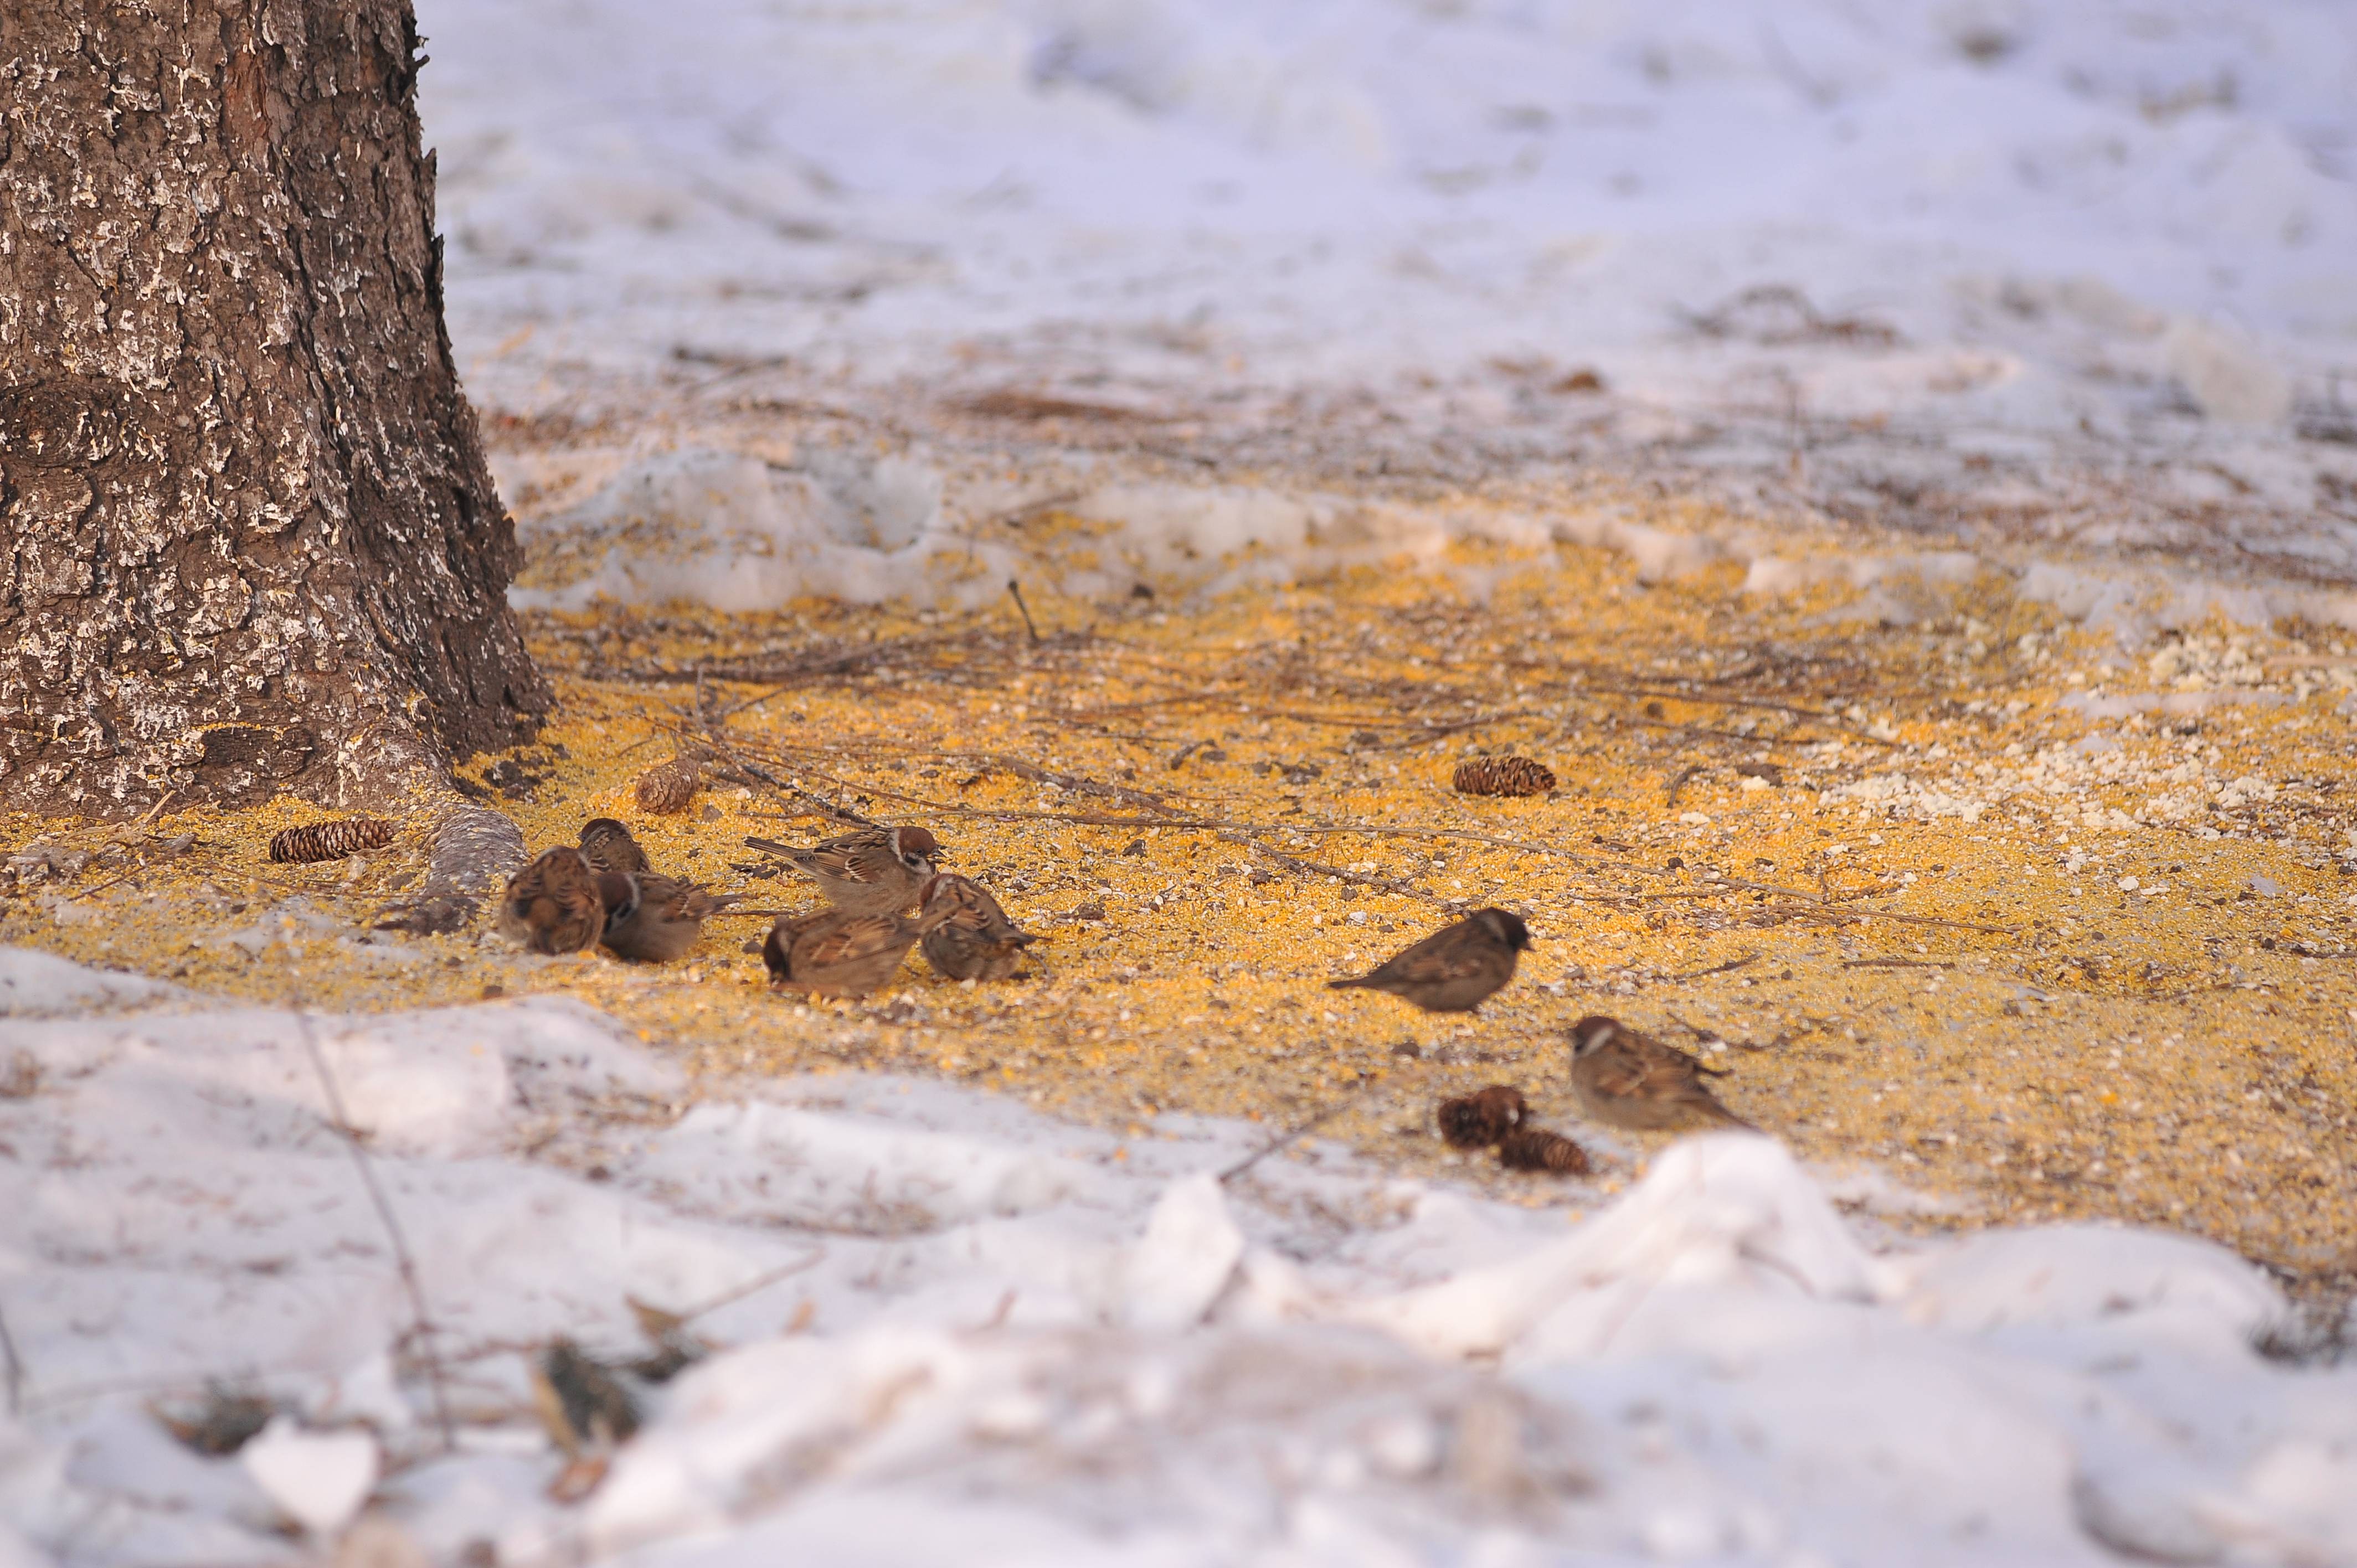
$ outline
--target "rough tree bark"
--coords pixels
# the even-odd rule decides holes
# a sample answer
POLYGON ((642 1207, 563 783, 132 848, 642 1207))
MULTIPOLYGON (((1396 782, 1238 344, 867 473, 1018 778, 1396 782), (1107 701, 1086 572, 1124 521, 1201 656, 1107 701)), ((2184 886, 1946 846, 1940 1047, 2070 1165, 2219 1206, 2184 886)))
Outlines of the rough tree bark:
POLYGON ((414 95, 420 58, 411 0, 0 0, 0 807, 120 817, 165 795, 242 805, 285 788, 329 802, 382 804, 466 755, 523 739, 551 703, 504 600, 518 553, 455 371, 443 317, 431 158, 422 153, 414 95))

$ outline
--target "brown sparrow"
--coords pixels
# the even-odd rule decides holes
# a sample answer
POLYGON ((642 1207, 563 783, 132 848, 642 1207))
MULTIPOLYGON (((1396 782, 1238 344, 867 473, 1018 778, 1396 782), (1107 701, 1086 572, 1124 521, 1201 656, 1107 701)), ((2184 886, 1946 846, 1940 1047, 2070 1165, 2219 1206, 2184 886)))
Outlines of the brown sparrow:
POLYGON ((626 825, 613 818, 597 818, 582 826, 578 837, 581 854, 599 872, 639 874, 651 870, 649 859, 626 825))
POLYGON ((931 968, 950 980, 996 980, 1010 977, 1020 961, 1023 949, 1038 939, 1016 926, 989 892, 970 878, 953 874, 939 874, 925 884, 920 898, 920 915, 931 916, 937 910, 947 911, 941 923, 922 937, 922 950, 931 968))
POLYGON ((909 948, 950 914, 947 907, 910 919, 892 911, 860 913, 836 907, 777 919, 764 945, 763 957, 773 984, 805 990, 823 996, 861 997, 877 989, 894 974, 909 948))
POLYGON ((499 931, 537 953, 554 954, 583 950, 595 945, 605 924, 606 913, 597 874, 576 848, 560 845, 543 854, 511 878, 501 897, 497 922, 499 931))
POLYGON ((1726 1109, 1703 1082, 1704 1076, 1725 1076, 1686 1053, 1602 1016, 1591 1015, 1573 1026, 1573 1083, 1586 1114, 1595 1121, 1632 1131, 1661 1131, 1698 1124, 1760 1130, 1726 1109))
POLYGON ((834 838, 804 850, 750 836, 745 842, 751 847, 780 856, 817 883, 822 893, 838 908, 856 913, 901 913, 915 904, 925 882, 935 874, 940 850, 934 836, 922 827, 877 828, 834 838))
POLYGON ((1461 1149, 1491 1146, 1523 1125, 1527 1107, 1522 1092, 1509 1085, 1492 1085, 1470 1096, 1445 1101, 1437 1109, 1437 1118, 1443 1136, 1449 1144, 1461 1149))
POLYGON ((1518 953, 1527 949, 1531 940, 1523 919, 1509 911, 1493 908, 1480 910, 1409 947, 1364 976, 1329 981, 1329 989, 1369 988, 1388 992, 1430 1012, 1470 1012, 1513 976, 1518 953))
POLYGON ((619 957, 638 961, 661 962, 682 957, 699 941, 704 919, 737 901, 737 896, 717 896, 701 885, 662 875, 602 872, 597 880, 607 910, 602 940, 619 957))

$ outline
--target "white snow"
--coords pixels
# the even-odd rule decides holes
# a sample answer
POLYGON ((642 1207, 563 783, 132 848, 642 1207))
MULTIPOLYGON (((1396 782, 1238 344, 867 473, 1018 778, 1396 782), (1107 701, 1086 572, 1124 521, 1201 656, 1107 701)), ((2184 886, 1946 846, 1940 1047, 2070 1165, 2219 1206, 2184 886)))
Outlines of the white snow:
MULTIPOLYGON (((438 165, 453 340, 476 398, 511 411, 619 416, 620 442, 510 456, 502 484, 533 528, 599 541, 583 573, 524 603, 698 598, 724 608, 770 607, 798 593, 963 600, 1005 580, 964 523, 1068 489, 1120 528, 1138 565, 1221 585, 1331 562, 1333 497, 1088 471, 1031 480, 927 439, 923 406, 1044 392, 1137 424, 1329 436, 1326 449, 1363 457, 1395 434, 1516 465, 1672 470, 1744 510, 1786 516, 1807 496, 2013 552, 2071 556, 2078 578, 2145 597, 2166 557, 2235 590, 2111 623, 2126 641, 2213 609, 2256 625, 2287 613, 2357 626, 2357 10, 2333 0, 1798 1, 1767 9, 1730 0, 850 0, 818 6, 762 0, 423 0, 422 112, 438 165), (651 450, 629 418, 651 396, 666 406, 849 410, 877 431, 877 446, 651 450)), ((1634 517, 1535 517, 1524 532, 1633 551, 1654 576, 1756 551, 1745 537, 1693 542, 1634 517)), ((1445 510, 1387 519, 1347 543, 1431 560, 1435 542, 1480 523, 1445 510)), ((1114 566, 1071 591, 1127 592, 1114 566)))
MULTIPOLYGON (((2087 406, 2092 361, 2184 376, 2236 418, 2280 418, 2276 381, 2342 361, 2357 323, 2357 18, 2328 0, 2026 5, 1992 0, 1803 1, 1766 15, 1730 0, 852 0, 825 7, 697 0, 651 9, 618 0, 426 3, 424 116, 443 157, 439 192, 463 346, 475 364, 653 366, 683 348, 726 365, 779 354, 863 378, 931 376, 1019 349, 1032 370, 1098 369, 1144 386, 1444 374, 1502 353, 1593 361, 1673 402, 1696 379, 1730 388, 1754 357, 1726 342, 1663 361, 1652 352, 1682 323, 1761 283, 1797 286, 1821 317, 1865 313, 1916 345, 1907 369, 1867 374, 1874 407, 2087 406), (501 345, 525 323, 544 341, 501 345)), ((1788 302, 1758 302, 1722 321, 1722 337, 1805 337, 1811 319, 1788 302)), ((1808 365, 1835 403, 1852 393, 1838 354, 1808 365)))
MULTIPOLYGON (((0 1021, 0 1053, 33 1052, 42 1087, 0 1111, 0 1305, 24 1371, 16 1417, 0 1424, 0 1562, 92 1565, 281 1561, 343 1529, 436 1562, 737 1563, 1448 1564, 1668 1558, 1750 1563, 2104 1563, 2124 1550, 2177 1561, 2357 1562, 2357 1368, 2289 1367, 2252 1348, 2287 1306, 2259 1272, 2203 1241, 2085 1224, 1904 1243, 1835 1211, 1824 1181, 1766 1138, 1721 1133, 1673 1144, 1628 1191, 1579 1218, 1384 1176, 1331 1150, 1279 1152, 1223 1183, 1265 1131, 1173 1116, 1132 1137, 1074 1128, 962 1087, 852 1075, 748 1083, 681 1111, 682 1079, 653 1050, 581 1006, 528 1001, 360 1019, 242 1011, 149 1011, 0 1021), (637 1353, 629 1298, 698 1316, 711 1356, 646 1396, 648 1423, 583 1504, 546 1496, 562 1463, 528 1414, 522 1357, 554 1333, 614 1357, 637 1353), (322 1098, 306 1033, 339 1084, 417 1266, 461 1439, 448 1453, 389 1239, 322 1098), (282 1414, 235 1458, 202 1458, 169 1439, 149 1410, 186 1412, 211 1380, 270 1394, 282 1414)), ((0 951, 7 973, 43 969, 52 988, 104 983, 0 951)))
POLYGON ((272 1502, 314 1534, 328 1534, 347 1526, 368 1498, 379 1477, 379 1456, 374 1438, 366 1431, 314 1432, 302 1430, 290 1417, 281 1415, 237 1451, 240 1463, 272 1502))

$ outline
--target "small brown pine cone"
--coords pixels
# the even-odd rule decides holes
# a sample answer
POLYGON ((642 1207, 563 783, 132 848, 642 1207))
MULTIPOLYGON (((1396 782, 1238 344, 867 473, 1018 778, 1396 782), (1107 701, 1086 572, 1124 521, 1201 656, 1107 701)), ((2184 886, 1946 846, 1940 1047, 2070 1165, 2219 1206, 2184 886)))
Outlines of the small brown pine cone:
POLYGON ((1445 1140, 1458 1148, 1486 1147, 1496 1144, 1521 1125, 1527 1109, 1522 1093, 1509 1085, 1492 1085, 1469 1097, 1448 1100, 1437 1108, 1437 1121, 1445 1140))
POLYGON ((674 814, 685 811, 702 784, 701 765, 692 757, 676 757, 648 770, 638 779, 634 791, 639 808, 651 814, 674 814))
POLYGON ((1587 1175, 1591 1167, 1584 1150, 1574 1141, 1542 1128, 1523 1128, 1507 1134, 1499 1144, 1500 1164, 1508 1168, 1568 1175, 1587 1175))
POLYGON ((282 831, 270 841, 267 858, 274 863, 311 863, 342 858, 350 854, 386 847, 393 842, 395 831, 393 823, 380 819, 356 817, 320 822, 282 831))
POLYGON ((1534 759, 1517 756, 1489 756, 1468 758, 1456 768, 1453 787, 1459 792, 1477 795, 1522 797, 1544 794, 1555 789, 1557 781, 1553 770, 1534 759))

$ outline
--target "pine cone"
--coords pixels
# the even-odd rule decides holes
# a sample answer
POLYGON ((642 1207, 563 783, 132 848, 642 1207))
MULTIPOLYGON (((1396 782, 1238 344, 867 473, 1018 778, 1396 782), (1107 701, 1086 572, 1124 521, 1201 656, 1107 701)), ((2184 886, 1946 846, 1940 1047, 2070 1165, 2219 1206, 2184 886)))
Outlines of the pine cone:
POLYGON ((674 814, 685 811, 702 784, 701 766, 694 758, 678 756, 648 770, 637 781, 634 793, 640 809, 652 814, 674 814))
POLYGON ((1527 1109, 1522 1093, 1509 1085, 1492 1085, 1469 1097, 1444 1101, 1437 1110, 1437 1121, 1445 1140, 1458 1148, 1486 1147, 1496 1144, 1521 1126, 1527 1109))
POLYGON ((1499 1144, 1500 1163, 1507 1168, 1567 1175, 1586 1175, 1592 1168, 1584 1150, 1574 1141, 1544 1129, 1523 1128, 1507 1134, 1499 1144))
POLYGON ((355 817, 319 822, 283 831, 273 837, 268 847, 268 859, 274 863, 311 863, 342 858, 353 854, 384 848, 393 842, 395 831, 393 823, 380 819, 355 817))
POLYGON ((1522 797, 1547 793, 1556 788, 1557 779, 1551 769, 1532 758, 1517 756, 1488 756, 1469 758, 1459 764, 1454 775, 1454 788, 1459 792, 1476 795, 1522 797))

